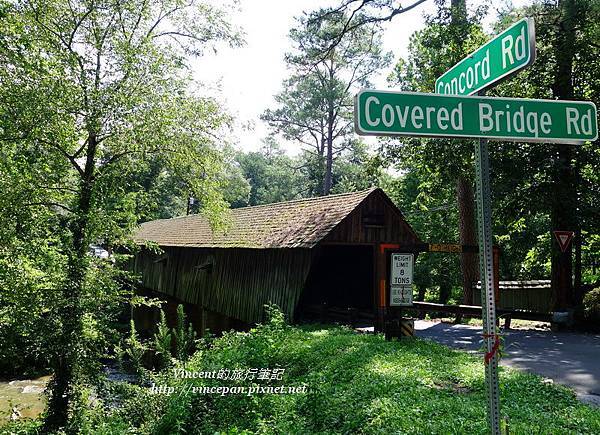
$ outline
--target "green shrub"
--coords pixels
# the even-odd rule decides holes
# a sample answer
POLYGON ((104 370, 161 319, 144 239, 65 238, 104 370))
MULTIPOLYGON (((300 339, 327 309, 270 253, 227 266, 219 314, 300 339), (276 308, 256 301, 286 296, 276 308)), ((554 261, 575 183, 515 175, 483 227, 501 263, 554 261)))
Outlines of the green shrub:
POLYGON ((600 287, 595 289, 585 294, 583 301, 584 311, 584 315, 587 319, 591 321, 600 323, 600 287))
POLYGON ((144 357, 148 349, 140 340, 138 337, 134 321, 130 320, 130 329, 129 336, 124 341, 116 350, 120 368, 126 372, 135 374, 139 376, 144 371, 143 364, 144 357))
MULTIPOLYGON (((299 328, 286 325, 281 313, 268 307, 268 322, 247 332, 230 332, 215 340, 210 348, 197 353, 184 367, 191 371, 258 368, 285 368, 284 380, 269 385, 307 385, 306 394, 210 395, 188 393, 169 395, 161 418, 149 426, 153 433, 253 433, 269 434, 284 433, 308 434, 319 433, 487 433, 483 363, 481 359, 425 340, 410 339, 388 342, 380 335, 357 334, 351 329, 340 327, 307 326, 299 328)), ((509 417, 511 433, 600 433, 600 411, 580 404, 570 389, 544 383, 540 377, 508 369, 501 369, 502 412, 509 417)), ((252 385, 251 381, 229 381, 206 379, 164 379, 183 392, 185 386, 224 385, 252 385)))
MULTIPOLYGON (((186 364, 174 360, 174 367, 199 372, 223 369, 284 368, 283 380, 266 382, 211 379, 175 379, 171 369, 152 375, 151 383, 177 388, 173 395, 152 394, 149 388, 124 385, 112 386, 113 405, 90 413, 86 427, 87 433, 192 434, 214 433, 247 434, 379 433, 436 434, 460 433, 487 434, 483 359, 417 338, 387 341, 379 334, 359 334, 348 328, 317 325, 294 327, 285 324, 283 315, 270 306, 267 311, 269 321, 246 332, 229 332, 211 341, 208 348, 205 342, 186 364), (189 392, 189 386, 250 386, 254 383, 264 385, 307 386, 306 392, 299 394, 211 395, 189 392)), ((508 417, 511 434, 600 433, 600 410, 579 403, 571 389, 545 383, 539 376, 504 368, 500 372, 501 412, 508 417)))
POLYGON ((175 356, 180 361, 187 361, 194 351, 195 350, 196 334, 191 323, 187 322, 183 307, 183 305, 179 304, 177 310, 177 325, 173 332, 175 340, 175 356))
POLYGON ((161 308, 160 315, 161 319, 153 339, 154 349, 156 353, 157 361, 157 365, 159 369, 164 369, 169 368, 172 364, 171 351, 172 353, 172 333, 166 321, 166 317, 164 312, 161 308))

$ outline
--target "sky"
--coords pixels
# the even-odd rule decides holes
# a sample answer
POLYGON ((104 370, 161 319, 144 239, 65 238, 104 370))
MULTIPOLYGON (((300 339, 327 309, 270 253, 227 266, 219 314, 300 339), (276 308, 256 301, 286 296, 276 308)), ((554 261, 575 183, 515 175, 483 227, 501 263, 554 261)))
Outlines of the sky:
MULTIPOLYGON (((280 91, 282 82, 288 75, 283 57, 292 48, 286 35, 294 25, 294 17, 301 15, 303 11, 308 11, 332 4, 338 4, 339 0, 241 0, 238 12, 232 16, 232 22, 240 27, 245 34, 245 45, 235 48, 219 47, 216 53, 207 54, 193 62, 194 78, 206 85, 205 89, 211 89, 210 95, 215 96, 237 120, 232 136, 235 146, 245 151, 258 150, 269 131, 268 126, 260 120, 260 114, 268 108, 274 108, 273 96, 280 91)), ((429 0, 421 5, 396 17, 389 23, 384 24, 383 42, 385 51, 393 51, 395 60, 405 56, 410 36, 416 31, 424 27, 424 15, 435 13, 435 4, 433 0, 429 0)), ((481 4, 485 2, 490 5, 489 22, 494 19, 498 8, 503 8, 510 0, 472 0, 469 4, 481 4)), ((385 77, 389 74, 389 69, 373 80, 378 89, 386 89, 385 77)), ((295 154, 299 152, 299 148, 294 144, 280 141, 288 153, 295 154)), ((511 0, 516 7, 527 4, 529 0, 511 0)))

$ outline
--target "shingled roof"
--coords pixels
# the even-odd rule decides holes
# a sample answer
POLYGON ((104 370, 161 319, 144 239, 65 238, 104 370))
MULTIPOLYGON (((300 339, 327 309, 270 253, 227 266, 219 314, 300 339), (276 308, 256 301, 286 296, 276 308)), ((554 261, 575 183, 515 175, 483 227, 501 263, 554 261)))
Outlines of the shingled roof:
POLYGON ((133 238, 142 245, 147 240, 163 246, 221 248, 284 248, 313 247, 374 191, 382 189, 373 188, 363 191, 241 208, 231 210, 230 224, 225 231, 213 231, 207 219, 201 215, 192 215, 143 223, 133 238))

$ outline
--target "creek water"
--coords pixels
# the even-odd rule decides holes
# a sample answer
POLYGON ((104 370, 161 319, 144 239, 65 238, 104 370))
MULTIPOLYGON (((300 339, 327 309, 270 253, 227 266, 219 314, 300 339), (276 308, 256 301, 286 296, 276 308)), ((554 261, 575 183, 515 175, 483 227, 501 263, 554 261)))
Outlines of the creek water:
MULTIPOLYGON (((46 404, 46 398, 44 391, 51 377, 49 376, 44 376, 34 379, 25 379, 0 381, 0 426, 3 421, 25 418, 34 418, 40 415, 44 411, 46 404)), ((136 381, 137 377, 125 373, 120 370, 116 363, 110 361, 105 364, 103 370, 107 381, 132 383, 136 381)))
POLYGON ((5 381, 0 381, 0 422, 7 419, 32 418, 36 417, 43 412, 46 404, 46 399, 43 393, 46 386, 51 376, 43 376, 35 379, 29 379, 5 381))

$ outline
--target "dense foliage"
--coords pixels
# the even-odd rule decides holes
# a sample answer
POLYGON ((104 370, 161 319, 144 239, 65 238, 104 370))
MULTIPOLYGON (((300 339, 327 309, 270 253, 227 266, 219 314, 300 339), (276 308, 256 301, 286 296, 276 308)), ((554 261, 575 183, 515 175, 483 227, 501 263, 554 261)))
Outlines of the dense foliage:
POLYGON ((7 194, 0 197, 0 367, 20 371, 25 367, 51 369, 53 374, 46 430, 55 430, 76 421, 81 386, 97 375, 100 357, 107 353, 116 314, 124 299, 124 274, 119 268, 122 258, 115 248, 127 245, 130 234, 148 207, 147 192, 165 178, 202 199, 203 211, 216 222, 226 209, 221 190, 224 158, 214 134, 229 120, 215 101, 198 92, 190 78, 186 63, 191 55, 198 55, 215 41, 224 40, 235 46, 240 38, 228 22, 224 11, 201 2, 158 1, 92 2, 31 1, 0 2, 0 151, 2 168, 0 182, 7 194), (100 258, 89 253, 91 244, 102 244, 110 258, 100 258))
MULTIPOLYGON (((233 173, 241 179, 224 187, 224 195, 232 208, 265 204, 309 197, 321 194, 323 176, 322 166, 311 153, 305 152, 295 156, 289 156, 282 150, 274 137, 269 136, 258 151, 238 152, 235 158, 236 166, 233 173), (247 184, 249 190, 245 191, 244 182, 247 184)), ((375 186, 379 181, 380 170, 377 158, 371 155, 363 142, 355 141, 336 158, 332 170, 331 194, 360 191, 375 186)))
MULTIPOLYGON (((231 333, 203 347, 186 366, 190 369, 272 367, 286 368, 287 381, 310 386, 307 395, 231 397, 150 395, 144 386, 100 382, 101 358, 119 353, 138 376, 168 385, 177 384, 167 370, 154 376, 143 369, 145 355, 152 352, 156 367, 168 368, 181 363, 196 343, 180 312, 180 325, 173 330, 162 321, 152 343, 141 342, 133 329, 122 338, 117 318, 128 311, 131 277, 125 270, 132 231, 140 221, 203 212, 217 228, 227 226, 226 209, 381 186, 399 206, 424 242, 475 243, 472 213, 473 158, 471 142, 436 139, 381 140, 375 153, 352 132, 352 94, 392 61, 382 48, 380 23, 402 13, 391 0, 344 1, 339 8, 322 9, 300 16, 290 34, 293 50, 285 56, 291 71, 276 99, 277 105, 262 116, 280 136, 303 146, 300 155, 288 156, 279 147, 276 136, 267 138, 260 151, 241 153, 222 141, 232 118, 191 79, 189 60, 220 41, 236 46, 242 39, 229 22, 230 9, 199 0, 128 0, 118 1, 0 0, 0 331, 0 376, 53 373, 46 431, 60 428, 101 433, 164 433, 179 430, 275 432, 384 431, 416 432, 485 431, 480 365, 469 357, 417 339, 388 344, 377 336, 358 336, 342 328, 300 329, 285 326, 279 318, 248 333, 231 333), (91 390, 102 399, 89 401, 91 390)), ((501 278, 546 278, 567 255, 559 254, 551 230, 561 224, 577 232, 573 245, 574 283, 598 283, 600 248, 600 155, 597 141, 577 147, 495 142, 491 148, 495 241, 502 248, 501 278)), ((588 99, 600 106, 600 2, 587 0, 539 1, 526 8, 504 10, 493 26, 496 32, 523 16, 535 17, 538 62, 492 91, 507 97, 588 99)), ((436 77, 490 37, 481 24, 485 9, 467 12, 463 2, 438 0, 438 12, 411 38, 408 53, 395 65, 388 84, 401 89, 431 92, 436 77)), ((567 390, 543 384, 537 377, 506 371, 503 380, 505 411, 515 432, 600 432, 598 413, 577 404, 567 390)), ((465 280, 465 257, 431 254, 418 256, 415 283, 419 298, 452 303, 471 300, 464 291, 477 276, 465 280)), ((599 290, 571 297, 589 322, 598 322, 599 290)))
MULTIPOLYGON (((582 237, 575 237, 572 252, 573 274, 576 287, 570 303, 577 304, 581 295, 577 294, 578 283, 594 283, 598 279, 596 263, 600 254, 597 247, 599 226, 597 198, 598 172, 591 169, 600 165, 597 142, 575 147, 546 144, 531 144, 494 142, 490 144, 494 228, 495 242, 501 249, 501 279, 547 279, 551 278, 551 261, 557 249, 552 230, 557 228, 560 214, 569 214, 569 221, 561 218, 561 228, 580 229, 582 237), (566 152, 572 153, 566 164, 562 155, 566 152), (564 177, 560 171, 569 171, 564 177)), ((406 210, 408 219, 423 239, 433 242, 462 243, 460 220, 463 211, 456 181, 465 180, 471 187, 474 182, 473 142, 435 139, 381 140, 380 151, 384 164, 392 164, 403 174, 399 179, 389 180, 385 185, 402 210, 406 210)), ((492 90, 490 94, 507 97, 534 98, 564 98, 555 91, 561 53, 556 47, 562 34, 560 29, 565 25, 565 5, 574 5, 577 20, 573 45, 574 59, 572 66, 573 90, 571 98, 598 101, 598 45, 595 41, 598 30, 598 2, 574 1, 561 2, 561 7, 545 2, 536 2, 530 7, 503 11, 494 26, 494 32, 500 31, 524 16, 533 17, 536 23, 537 59, 534 64, 492 90)), ((437 13, 428 18, 428 26, 412 35, 407 55, 397 63, 389 79, 391 85, 405 90, 432 92, 436 78, 458 60, 492 36, 485 34, 480 22, 485 11, 476 10, 463 17, 450 8, 448 2, 439 1, 437 13)), ((455 295, 461 276, 457 262, 447 267, 448 257, 422 256, 419 260, 422 268, 433 273, 418 273, 417 286, 429 286, 442 300, 447 291, 442 287, 453 286, 455 295), (441 275, 435 271, 450 271, 441 275)))
POLYGON ((595 288, 589 292, 585 295, 583 300, 584 314, 586 319, 593 323, 596 327, 600 326, 600 288, 595 288))
MULTIPOLYGON (((280 313, 275 311, 270 322, 245 333, 228 333, 201 350, 184 366, 187 371, 242 370, 257 368, 285 369, 282 381, 226 381, 215 379, 175 379, 172 370, 156 376, 152 383, 176 388, 172 394, 151 394, 149 387, 112 386, 112 400, 123 400, 119 409, 107 409, 108 402, 98 404, 95 411, 90 411, 85 424, 90 433, 298 433, 441 433, 487 433, 483 366, 480 359, 425 340, 414 339, 386 342, 381 335, 360 334, 345 328, 315 326, 300 328, 285 325, 280 313), (306 386, 306 394, 261 394, 245 395, 195 394, 189 389, 193 386, 250 386, 254 383, 260 385, 306 386)), ((501 373, 502 414, 507 416, 511 434, 544 433, 595 433, 600 431, 600 410, 579 403, 570 390, 544 382, 540 377, 504 368, 501 373)))

